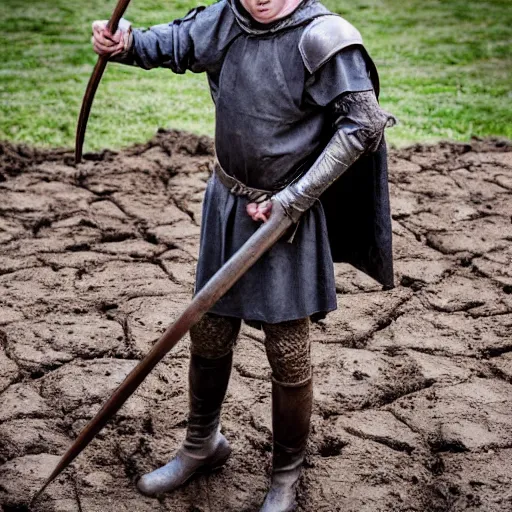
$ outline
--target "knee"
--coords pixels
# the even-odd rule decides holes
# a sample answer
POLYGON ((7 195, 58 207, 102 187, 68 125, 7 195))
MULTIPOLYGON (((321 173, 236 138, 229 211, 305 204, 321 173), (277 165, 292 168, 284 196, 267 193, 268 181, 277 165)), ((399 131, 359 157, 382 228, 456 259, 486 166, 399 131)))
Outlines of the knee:
POLYGON ((272 370, 273 378, 278 382, 291 385, 295 385, 303 383, 311 378, 311 363, 309 329, 309 318, 305 318, 276 324, 263 324, 263 329, 265 333, 265 345, 268 359, 272 370))
POLYGON ((233 350, 240 328, 241 320, 236 318, 226 317, 208 313, 203 316, 201 320, 192 327, 190 331, 191 343, 191 350, 192 354, 211 359, 216 359, 221 357, 233 350))

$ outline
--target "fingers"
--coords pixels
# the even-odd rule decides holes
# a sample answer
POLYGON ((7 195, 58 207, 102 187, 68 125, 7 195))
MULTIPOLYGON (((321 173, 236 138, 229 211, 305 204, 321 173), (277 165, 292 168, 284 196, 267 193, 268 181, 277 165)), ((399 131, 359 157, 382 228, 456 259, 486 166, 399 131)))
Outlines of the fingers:
POLYGON ((258 204, 258 210, 256 215, 257 219, 255 220, 260 220, 266 223, 270 216, 272 208, 272 202, 268 200, 258 204))
POLYGON ((271 212, 272 208, 272 201, 265 201, 261 203, 249 203, 246 208, 248 214, 254 221, 258 221, 267 222, 270 217, 271 212))
POLYGON ((268 200, 259 204, 259 209, 262 214, 267 216, 268 217, 269 216, 272 209, 272 201, 268 200))
POLYGON ((114 46, 106 46, 93 40, 93 48, 95 52, 99 55, 105 55, 112 56, 116 55, 120 53, 124 50, 124 44, 121 42, 114 46))
POLYGON ((247 214, 254 220, 254 216, 256 215, 258 208, 258 207, 257 203, 248 203, 246 207, 247 214))
POLYGON ((121 30, 118 30, 113 36, 107 28, 107 20, 96 20, 92 25, 93 32, 92 41, 94 51, 100 55, 115 55, 124 50, 124 43, 121 30))
POLYGON ((112 35, 110 31, 107 27, 108 21, 106 20, 95 20, 92 25, 93 37, 97 38, 106 44, 109 42, 112 43, 117 43, 121 38, 121 31, 117 30, 116 34, 112 35))

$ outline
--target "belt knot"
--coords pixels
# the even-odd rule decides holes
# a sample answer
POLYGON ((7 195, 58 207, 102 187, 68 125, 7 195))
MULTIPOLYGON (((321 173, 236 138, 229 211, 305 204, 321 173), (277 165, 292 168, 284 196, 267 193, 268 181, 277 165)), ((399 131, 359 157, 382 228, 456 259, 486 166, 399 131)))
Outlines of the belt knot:
POLYGON ((255 188, 246 185, 236 178, 227 174, 221 166, 218 161, 216 161, 213 168, 214 171, 219 180, 233 195, 238 196, 247 197, 252 202, 261 203, 271 198, 274 192, 255 188))

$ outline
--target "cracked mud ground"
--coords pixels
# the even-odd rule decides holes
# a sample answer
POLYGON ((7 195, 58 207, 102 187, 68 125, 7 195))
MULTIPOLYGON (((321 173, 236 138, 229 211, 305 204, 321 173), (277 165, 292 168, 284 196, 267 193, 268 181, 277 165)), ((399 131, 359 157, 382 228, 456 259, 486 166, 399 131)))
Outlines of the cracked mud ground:
MULTIPOLYGON (((417 146, 391 153, 390 170, 397 288, 385 292, 369 278, 345 265, 336 265, 339 309, 313 329, 315 396, 312 432, 299 499, 301 511, 511 511, 512 499, 512 148, 506 142, 474 140, 471 144, 417 146)), ((213 151, 210 139, 161 130, 151 142, 116 153, 88 154, 84 163, 74 167, 71 152, 38 150, 3 143, 0 152, 0 500, 4 512, 29 511, 28 502, 82 427, 191 298, 198 241, 202 196, 213 151)), ((165 462, 183 438, 186 422, 188 340, 183 340, 149 377, 143 386, 73 465, 51 485, 32 509, 39 512, 154 511, 256 511, 266 492, 271 446, 269 373, 260 332, 245 326, 235 354, 235 366, 223 414, 223 428, 235 451, 224 470, 199 479, 158 501, 139 496, 133 485, 140 474, 165 462)))

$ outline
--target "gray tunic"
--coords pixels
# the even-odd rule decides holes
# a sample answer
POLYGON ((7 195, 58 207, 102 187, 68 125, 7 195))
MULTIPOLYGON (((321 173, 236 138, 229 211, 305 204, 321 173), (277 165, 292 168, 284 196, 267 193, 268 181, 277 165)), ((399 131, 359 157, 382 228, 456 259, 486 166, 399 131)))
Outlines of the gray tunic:
MULTIPOLYGON (((315 0, 306 0, 289 17, 269 25, 260 25, 251 20, 240 5, 233 0, 222 0, 208 8, 191 11, 185 18, 144 31, 135 31, 133 57, 144 69, 163 65, 180 74, 188 70, 207 73, 216 112, 216 150, 219 161, 226 172, 252 187, 277 191, 307 169, 331 137, 332 127, 328 105, 344 92, 372 90, 363 47, 352 46, 336 54, 314 74, 308 73, 299 49, 299 42, 304 29, 311 20, 330 13, 315 0)), ((256 321, 274 323, 311 316, 320 317, 337 308, 333 266, 323 208, 319 201, 300 221, 293 243, 281 240, 211 309, 213 313, 256 321)), ((196 287, 197 291, 260 226, 246 214, 247 199, 233 196, 214 176, 209 182, 205 196, 196 287)))

